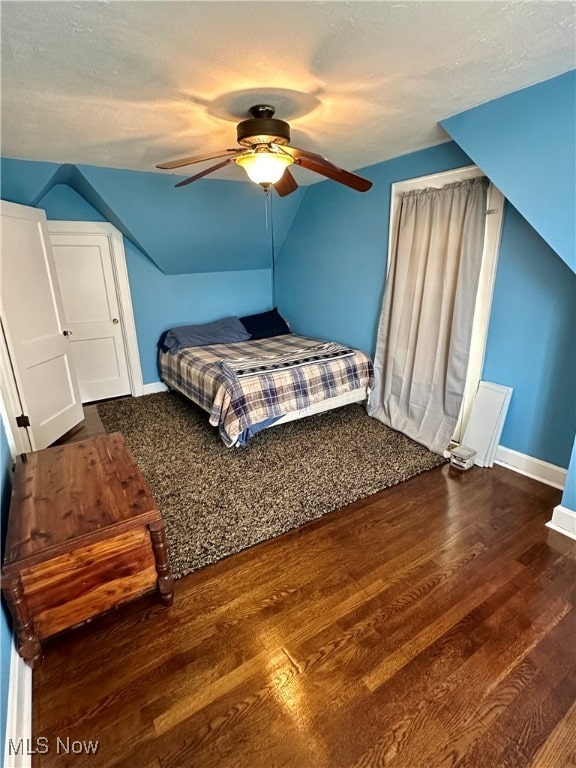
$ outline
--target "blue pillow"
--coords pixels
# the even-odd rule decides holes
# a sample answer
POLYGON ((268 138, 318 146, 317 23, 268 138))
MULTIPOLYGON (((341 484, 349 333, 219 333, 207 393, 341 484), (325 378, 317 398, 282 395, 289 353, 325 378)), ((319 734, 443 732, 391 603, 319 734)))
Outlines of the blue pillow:
POLYGON ((216 344, 225 344, 249 340, 251 336, 238 317, 231 316, 210 323, 182 326, 170 329, 163 333, 159 341, 159 347, 165 352, 175 352, 183 348, 216 344))
POLYGON ((291 333, 290 329, 286 322, 279 313, 276 307, 271 310, 266 312, 239 318, 245 328, 251 335, 252 340, 256 340, 291 333))

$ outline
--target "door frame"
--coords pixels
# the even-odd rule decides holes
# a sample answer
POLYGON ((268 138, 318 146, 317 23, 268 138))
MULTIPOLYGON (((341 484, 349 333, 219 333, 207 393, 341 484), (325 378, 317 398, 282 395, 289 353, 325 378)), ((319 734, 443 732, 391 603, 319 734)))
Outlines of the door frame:
POLYGON ((112 257, 112 266, 123 335, 124 347, 127 361, 131 395, 136 397, 144 395, 144 389, 133 308, 129 282, 123 238, 121 233, 111 223, 103 222, 68 221, 48 220, 48 234, 85 235, 103 235, 107 237, 112 257))
MULTIPOLYGON (((480 275, 473 320, 469 359, 462 404, 453 437, 452 443, 459 443, 471 411, 483 370, 501 237, 503 223, 505 198, 489 179, 484 245, 480 275)), ((419 189, 443 186, 468 179, 486 175, 478 166, 472 165, 393 183, 391 188, 389 230, 386 277, 391 263, 393 238, 400 210, 400 194, 419 189)))

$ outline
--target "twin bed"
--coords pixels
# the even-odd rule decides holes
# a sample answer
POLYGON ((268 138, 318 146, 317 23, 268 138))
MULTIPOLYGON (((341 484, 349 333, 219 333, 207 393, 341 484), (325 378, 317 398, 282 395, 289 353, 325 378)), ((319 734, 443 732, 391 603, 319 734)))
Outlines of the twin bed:
POLYGON ((373 371, 371 359, 362 352, 334 343, 293 334, 275 309, 269 313, 241 318, 228 318, 203 326, 188 326, 168 331, 160 340, 159 364, 162 381, 194 402, 209 414, 209 423, 218 428, 220 436, 226 446, 245 446, 253 435, 268 427, 349 404, 366 400, 372 381, 373 371))

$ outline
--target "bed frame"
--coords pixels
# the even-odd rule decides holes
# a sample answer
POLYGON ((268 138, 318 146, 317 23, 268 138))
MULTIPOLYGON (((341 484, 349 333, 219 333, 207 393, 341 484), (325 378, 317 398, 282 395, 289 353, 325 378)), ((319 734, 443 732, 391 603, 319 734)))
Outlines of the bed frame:
POLYGON ((368 397, 368 388, 364 387, 359 389, 353 390, 344 394, 321 401, 303 409, 289 413, 282 417, 271 425, 272 427, 302 418, 309 416, 315 415, 347 405, 355 403, 361 403, 366 401, 368 397))

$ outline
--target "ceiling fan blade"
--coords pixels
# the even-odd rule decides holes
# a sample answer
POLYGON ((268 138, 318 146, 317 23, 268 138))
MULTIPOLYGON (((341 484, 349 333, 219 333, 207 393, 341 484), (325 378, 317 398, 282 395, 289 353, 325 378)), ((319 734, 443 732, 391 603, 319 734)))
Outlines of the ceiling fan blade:
POLYGON ((230 163, 234 158, 227 158, 226 160, 208 168, 202 171, 197 174, 182 181, 175 185, 175 187, 181 187, 189 184, 219 169, 224 167, 230 163))
POLYGON ((188 165, 208 160, 226 156, 233 157, 240 154, 246 150, 240 149, 228 149, 226 150, 202 155, 198 155, 158 164, 154 167, 161 169, 170 169, 179 168, 188 165))
POLYGON ((298 185, 294 177, 291 173, 288 168, 286 168, 283 175, 280 180, 273 185, 280 196, 287 196, 298 189, 298 185))
POLYGON ((366 192, 372 187, 372 182, 362 177, 338 167, 320 155, 293 147, 285 145, 280 148, 291 155, 294 159, 296 163, 307 169, 343 184, 357 191, 366 192))

